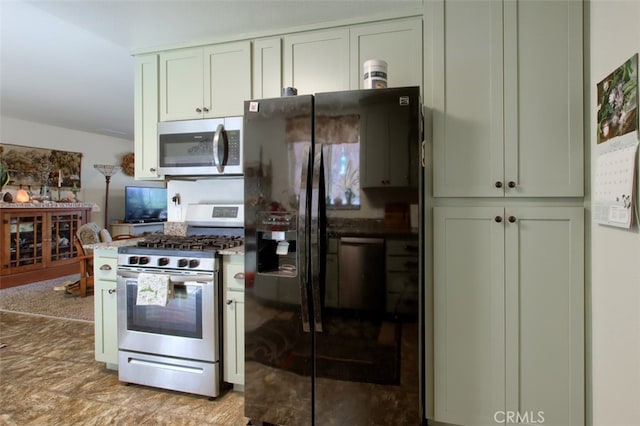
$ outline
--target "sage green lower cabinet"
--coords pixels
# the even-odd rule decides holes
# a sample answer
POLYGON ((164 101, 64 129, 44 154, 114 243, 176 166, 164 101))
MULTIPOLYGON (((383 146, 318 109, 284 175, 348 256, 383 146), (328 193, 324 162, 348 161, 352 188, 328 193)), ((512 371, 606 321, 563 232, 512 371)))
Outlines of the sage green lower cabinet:
POLYGON ((554 425, 584 425, 584 266, 583 262, 584 212, 582 207, 501 207, 435 207, 434 215, 434 420, 459 425, 488 425, 509 422, 507 415, 521 423, 554 425))
POLYGON ((223 344, 224 348, 223 369, 224 381, 231 383, 239 390, 244 388, 244 317, 245 313, 244 306, 244 257, 240 255, 223 256, 223 292, 224 298, 223 327, 224 333, 223 344))
POLYGON ((94 254, 94 317, 95 339, 95 361, 105 362, 107 367, 111 369, 117 369, 118 361, 117 305, 116 289, 117 285, 117 250, 111 249, 95 249, 94 254))

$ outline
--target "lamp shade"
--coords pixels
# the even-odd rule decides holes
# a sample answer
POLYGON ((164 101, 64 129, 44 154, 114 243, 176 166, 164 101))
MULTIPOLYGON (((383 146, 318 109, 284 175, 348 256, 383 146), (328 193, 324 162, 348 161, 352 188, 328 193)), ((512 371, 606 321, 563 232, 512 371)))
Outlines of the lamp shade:
POLYGON ((23 189, 19 189, 16 194, 16 201, 19 203, 25 203, 29 202, 29 195, 27 191, 23 189))

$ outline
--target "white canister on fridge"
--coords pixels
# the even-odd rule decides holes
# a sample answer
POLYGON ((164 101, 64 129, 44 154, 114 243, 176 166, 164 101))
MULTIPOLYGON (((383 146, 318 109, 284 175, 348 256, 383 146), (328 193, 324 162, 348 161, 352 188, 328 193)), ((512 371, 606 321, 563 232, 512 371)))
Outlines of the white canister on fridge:
POLYGON ((375 59, 371 59, 364 62, 363 66, 364 88, 368 89, 387 88, 387 61, 375 59))

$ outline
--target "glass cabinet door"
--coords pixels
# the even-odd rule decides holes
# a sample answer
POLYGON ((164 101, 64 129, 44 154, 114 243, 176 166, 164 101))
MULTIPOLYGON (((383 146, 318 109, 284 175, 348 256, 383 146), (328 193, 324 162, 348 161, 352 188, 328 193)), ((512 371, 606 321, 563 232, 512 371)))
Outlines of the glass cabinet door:
POLYGON ((59 260, 70 259, 78 255, 73 240, 79 227, 82 223, 82 212, 65 212, 60 214, 51 214, 50 225, 51 232, 50 235, 50 260, 54 262, 59 260))
POLYGON ((43 234, 44 214, 36 214, 28 215, 18 214, 11 217, 8 224, 8 231, 10 252, 8 258, 9 263, 7 266, 12 269, 26 267, 43 263, 43 234))

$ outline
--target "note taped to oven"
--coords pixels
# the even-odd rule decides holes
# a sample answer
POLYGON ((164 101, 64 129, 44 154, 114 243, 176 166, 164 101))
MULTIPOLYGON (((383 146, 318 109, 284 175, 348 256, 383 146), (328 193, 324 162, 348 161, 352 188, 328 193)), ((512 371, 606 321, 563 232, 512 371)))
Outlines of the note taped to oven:
POLYGON ((138 277, 137 286, 137 294, 136 305, 150 305, 167 306, 170 292, 170 280, 168 275, 140 273, 138 277))

